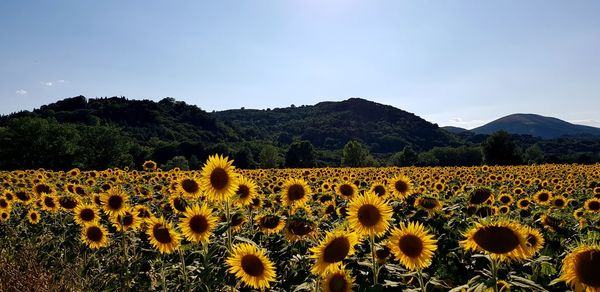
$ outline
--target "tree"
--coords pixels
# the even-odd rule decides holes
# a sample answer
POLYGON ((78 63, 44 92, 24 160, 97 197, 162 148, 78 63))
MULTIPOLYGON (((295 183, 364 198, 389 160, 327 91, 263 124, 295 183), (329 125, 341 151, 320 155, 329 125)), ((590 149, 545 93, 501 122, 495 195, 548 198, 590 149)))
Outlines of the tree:
POLYGON ((403 148, 403 150, 395 154, 392 158, 392 165, 397 166, 410 166, 414 165, 418 163, 418 155, 409 144, 403 148))
POLYGON ((161 165, 161 169, 168 170, 170 170, 177 167, 181 169, 182 170, 189 170, 189 163, 185 156, 175 156, 164 164, 161 165))
POLYGON ((285 163, 287 167, 314 167, 316 163, 315 151, 313 145, 308 141, 299 141, 291 144, 289 149, 286 154, 285 163))
POLYGON ((529 163, 529 164, 542 162, 544 158, 544 153, 540 146, 537 143, 527 148, 525 152, 525 162, 529 163))
POLYGON ((369 151, 362 144, 357 141, 349 141, 343 148, 342 158, 341 162, 343 166, 356 167, 365 166, 367 161, 367 156, 369 155, 369 151))
POLYGON ((251 150, 247 147, 243 146, 233 155, 234 163, 236 167, 243 169, 248 169, 253 168, 257 165, 253 158, 251 150))
POLYGON ((262 149, 259 156, 260 163, 260 167, 263 168, 276 168, 280 166, 282 161, 282 157, 281 156, 278 148, 272 145, 265 145, 262 149))
POLYGON ((489 165, 513 165, 521 163, 522 160, 517 147, 512 140, 511 135, 505 131, 501 130, 492 134, 482 144, 482 151, 485 163, 489 165))

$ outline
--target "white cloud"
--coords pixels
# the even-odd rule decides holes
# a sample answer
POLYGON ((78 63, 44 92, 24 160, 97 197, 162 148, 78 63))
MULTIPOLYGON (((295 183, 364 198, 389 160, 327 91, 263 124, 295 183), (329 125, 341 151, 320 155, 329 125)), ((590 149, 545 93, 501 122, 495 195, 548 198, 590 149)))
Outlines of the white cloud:
POLYGON ((66 81, 62 79, 58 80, 57 79, 57 83, 65 83, 66 81))
POLYGON ((39 83, 45 86, 49 86, 50 87, 54 85, 54 82, 50 81, 42 81, 39 83))
POLYGON ((569 120, 569 122, 574 124, 591 126, 596 127, 600 127, 600 120, 590 119, 580 119, 578 120, 569 120))
POLYGON ((27 91, 23 89, 20 89, 15 92, 17 95, 26 95, 28 92, 27 91))
POLYGON ((472 129, 482 125, 486 124, 487 121, 483 120, 471 120, 467 121, 462 118, 458 117, 454 118, 453 118, 448 121, 449 126, 454 126, 468 129, 472 129))

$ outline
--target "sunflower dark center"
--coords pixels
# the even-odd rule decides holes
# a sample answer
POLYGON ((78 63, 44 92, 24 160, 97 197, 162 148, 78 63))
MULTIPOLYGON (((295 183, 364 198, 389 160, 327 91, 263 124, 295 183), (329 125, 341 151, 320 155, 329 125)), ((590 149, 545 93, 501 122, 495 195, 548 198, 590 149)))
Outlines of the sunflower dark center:
POLYGON ((54 208, 56 205, 53 199, 54 198, 49 197, 45 197, 44 202, 44 203, 47 207, 54 208))
POLYGON ((399 247, 403 254, 407 256, 412 258, 420 256, 424 248, 422 240, 417 236, 410 234, 408 234, 401 237, 398 243, 399 247))
POLYGON ((239 185, 238 189, 236 193, 240 199, 244 199, 250 196, 250 190, 248 186, 244 185, 239 185))
POLYGON ((201 215, 195 215, 189 219, 189 228, 196 234, 201 234, 205 232, 208 228, 208 222, 205 216, 201 215))
POLYGON ((3 212, 2 214, 2 218, 5 219, 7 219, 9 215, 8 213, 3 212))
POLYGON ((530 202, 527 200, 522 200, 524 201, 520 201, 519 204, 521 207, 525 207, 529 206, 530 202))
POLYGON ((229 176, 227 172, 222 168, 215 168, 211 173, 210 178, 210 182, 213 187, 218 190, 220 190, 224 188, 228 185, 229 180, 229 176))
POLYGON ((124 216, 120 216, 120 220, 122 225, 125 226, 131 226, 134 222, 134 218, 132 214, 131 213, 126 213, 124 216))
POLYGON ((469 202, 472 204, 481 204, 488 200, 488 199, 491 195, 491 191, 488 189, 480 188, 482 189, 477 189, 472 192, 470 198, 469 202))
POLYGON ((79 187, 79 186, 75 188, 75 193, 82 196, 86 195, 86 194, 85 190, 81 187, 79 187))
POLYGON ((39 194, 46 193, 44 194, 49 194, 51 193, 51 189, 48 185, 42 184, 35 186, 36 192, 39 194))
POLYGON ((85 222, 92 221, 95 217, 95 213, 92 209, 88 208, 86 208, 81 210, 79 216, 82 220, 83 221, 87 221, 85 222))
POLYGON ((288 192, 287 196, 290 201, 300 200, 300 199, 304 198, 306 194, 304 189, 301 185, 297 184, 293 184, 288 188, 288 192))
POLYGON ((103 233, 101 229, 99 227, 95 226, 90 226, 92 227, 88 227, 86 232, 86 236, 90 241, 95 242, 99 242, 101 241, 103 237, 103 233))
POLYGON ((491 253, 498 254, 503 254, 508 253, 512 251, 518 247, 520 243, 519 238, 511 228, 502 226, 488 226, 479 229, 475 233, 473 238, 477 245, 483 249, 491 253))
POLYGON ((27 201, 31 198, 30 197, 26 192, 20 191, 18 192, 15 193, 15 194, 18 199, 22 201, 27 201))
POLYGON ((533 247, 537 245, 538 241, 536 237, 534 235, 530 234, 529 234, 527 238, 527 244, 531 247, 533 247))
POLYGON ((231 219, 231 226, 236 226, 240 225, 243 221, 244 218, 243 217, 241 214, 234 214, 231 219))
POLYGON ((565 201, 561 199, 556 199, 554 202, 554 206, 558 207, 562 207, 565 206, 565 201))
POLYGON ((420 206, 426 209, 433 209, 437 207, 438 206, 438 202, 436 199, 432 198, 421 198, 420 202, 420 206))
POLYGON ((241 262, 241 266, 245 273, 249 274, 250 276, 257 277, 258 277, 264 274, 265 268, 263 263, 259 257, 255 255, 251 254, 247 254, 242 257, 241 262))
POLYGON ((354 194, 354 190, 350 185, 344 184, 340 186, 339 190, 342 196, 349 197, 353 195, 354 194))
POLYGON ((390 254, 390 250, 387 246, 383 246, 383 248, 379 249, 377 249, 375 253, 377 258, 380 259, 386 259, 390 254))
POLYGON ((163 244, 167 244, 172 242, 172 238, 170 233, 168 229, 164 226, 161 224, 156 224, 153 228, 153 233, 155 238, 158 242, 163 244))
POLYGON ((596 288, 600 288, 600 269, 597 267, 600 267, 600 250, 590 250, 577 254, 575 262, 575 271, 578 279, 583 283, 589 286, 596 288))
POLYGON ((62 207, 69 210, 74 209, 77 205, 77 201, 72 198, 67 197, 63 197, 59 199, 59 202, 62 207))
POLYGON ((549 199, 549 194, 547 193, 540 193, 538 196, 538 200, 542 202, 548 201, 549 199))
POLYGON ((378 186, 375 186, 373 190, 379 197, 384 196, 386 191, 385 192, 385 187, 381 185, 376 185, 378 186))
POLYGON ((362 206, 361 206, 358 211, 358 218, 361 224, 368 227, 371 227, 379 223, 381 219, 381 214, 378 208, 373 205, 367 204, 362 206))
POLYGON ((343 274, 339 274, 337 273, 333 275, 332 275, 330 279, 328 287, 330 291, 335 292, 340 292, 347 291, 348 286, 349 284, 346 280, 343 274))
POLYGON ((600 202, 596 201, 592 201, 588 204, 588 208, 593 211, 597 211, 600 210, 600 202))
POLYGON ((279 222, 280 222, 280 218, 276 216, 270 215, 266 215, 268 216, 263 217, 260 222, 261 226, 268 229, 272 229, 278 226, 279 222))
POLYGON ((30 216, 31 219, 35 221, 36 220, 38 216, 37 213, 31 213, 30 216))
POLYGON ((138 209, 138 217, 141 218, 149 218, 150 216, 150 214, 148 210, 141 208, 143 209, 138 209))
MULTIPOLYGON (((181 186, 184 191, 188 193, 192 193, 193 194, 198 192, 199 190, 199 186, 194 180, 190 179, 185 179, 181 182, 181 186)), ((212 174, 211 176, 211 184, 212 182, 212 174)))
POLYGON ((501 195, 500 200, 503 204, 508 204, 510 201, 510 197, 506 196, 502 196, 501 195))
POLYGON ((187 205, 187 203, 183 200, 181 198, 175 197, 173 200, 173 206, 177 211, 181 212, 185 212, 187 205))
POLYGON ((8 206, 8 202, 6 200, 2 199, 0 199, 0 208, 7 208, 8 206))
POLYGON ((408 189, 408 185, 405 181, 401 180, 397 180, 394 185, 396 190, 401 193, 405 193, 408 189))
POLYGON ((313 226, 314 225, 309 222, 296 220, 289 223, 288 228, 291 233, 295 235, 302 236, 306 235, 313 231, 313 226))
POLYGON ((324 261, 328 263, 335 263, 343 260, 348 254, 350 250, 350 243, 348 237, 338 237, 333 240, 325 247, 324 252, 324 261))
POLYGON ((117 195, 112 195, 114 196, 110 196, 107 202, 107 205, 113 210, 120 210, 123 205, 123 199, 122 197, 117 195))

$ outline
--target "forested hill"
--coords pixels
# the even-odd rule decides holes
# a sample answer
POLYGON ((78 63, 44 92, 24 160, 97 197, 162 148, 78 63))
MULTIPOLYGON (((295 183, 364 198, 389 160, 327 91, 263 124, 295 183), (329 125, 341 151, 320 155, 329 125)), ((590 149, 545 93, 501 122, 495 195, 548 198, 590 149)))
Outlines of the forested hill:
POLYGON ((289 144, 293 139, 307 140, 317 147, 332 150, 342 148, 349 140, 356 139, 366 144, 372 153, 388 153, 402 150, 404 146, 410 145, 417 150, 427 150, 437 146, 448 146, 456 143, 456 138, 447 132, 415 115, 393 107, 358 98, 352 98, 341 102, 322 102, 312 106, 293 106, 285 108, 262 110, 241 109, 216 112, 214 116, 236 129, 244 139, 272 139, 281 144, 289 144))

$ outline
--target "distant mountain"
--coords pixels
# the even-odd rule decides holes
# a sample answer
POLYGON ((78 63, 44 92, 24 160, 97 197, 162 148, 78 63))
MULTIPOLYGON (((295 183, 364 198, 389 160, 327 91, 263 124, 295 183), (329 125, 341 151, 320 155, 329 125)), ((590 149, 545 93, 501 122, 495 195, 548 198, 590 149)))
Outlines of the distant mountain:
POLYGON ((417 150, 426 150, 438 146, 446 146, 456 144, 456 137, 442 130, 438 126, 428 122, 414 114, 389 106, 358 98, 352 98, 339 102, 322 102, 312 106, 291 107, 268 110, 253 110, 245 109, 216 112, 213 116, 240 132, 243 139, 264 139, 275 140, 282 144, 288 143, 293 139, 308 140, 318 148, 331 149, 341 149, 349 140, 356 139, 360 140, 368 146, 372 152, 381 153, 388 153, 402 150, 404 146, 410 145, 417 150))
POLYGON ((451 126, 445 126, 441 128, 451 133, 455 134, 459 134, 464 132, 468 132, 469 130, 464 128, 451 126))
POLYGON ((524 134, 548 139, 557 138, 563 136, 574 136, 585 135, 600 136, 600 128, 573 124, 556 118, 543 116, 534 114, 512 114, 498 119, 480 127, 470 130, 478 134, 490 134, 500 130, 504 130, 512 134, 524 134))

